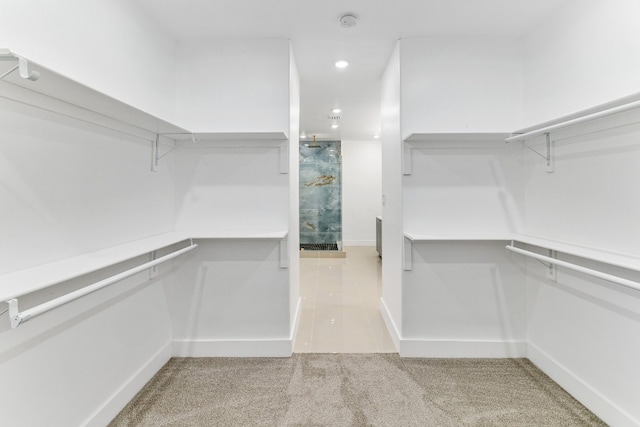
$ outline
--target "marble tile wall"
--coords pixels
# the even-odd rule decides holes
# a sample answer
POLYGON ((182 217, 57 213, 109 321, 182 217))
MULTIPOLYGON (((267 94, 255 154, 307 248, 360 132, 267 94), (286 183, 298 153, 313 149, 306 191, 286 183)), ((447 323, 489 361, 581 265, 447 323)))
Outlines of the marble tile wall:
POLYGON ((342 226, 341 145, 341 141, 318 141, 313 149, 314 142, 300 141, 300 243, 337 243, 340 249, 342 245, 342 226))

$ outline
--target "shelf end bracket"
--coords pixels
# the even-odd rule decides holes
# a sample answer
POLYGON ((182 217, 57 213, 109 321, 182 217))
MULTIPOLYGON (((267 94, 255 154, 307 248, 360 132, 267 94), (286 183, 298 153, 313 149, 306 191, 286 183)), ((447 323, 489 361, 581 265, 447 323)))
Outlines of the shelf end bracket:
POLYGON ((14 298, 5 302, 9 305, 9 316, 11 324, 12 329, 15 329, 23 320, 19 313, 18 300, 14 298))

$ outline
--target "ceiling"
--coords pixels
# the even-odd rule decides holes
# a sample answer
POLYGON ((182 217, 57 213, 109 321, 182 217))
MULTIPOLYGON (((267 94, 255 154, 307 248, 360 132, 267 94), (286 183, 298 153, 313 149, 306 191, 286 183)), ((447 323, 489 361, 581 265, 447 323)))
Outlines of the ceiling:
POLYGON ((271 0, 136 0, 152 18, 178 41, 211 38, 283 37, 291 40, 301 83, 301 132, 309 136, 317 135, 319 139, 370 140, 380 131, 380 79, 397 39, 410 37, 447 35, 499 35, 520 36, 539 24, 566 0, 271 0), (349 28, 342 28, 338 19, 347 13, 357 16, 357 26, 349 28), (331 129, 332 120, 328 118, 332 108, 342 108, 338 129, 331 129), (334 63, 340 58, 348 59, 350 66, 342 70, 335 68, 334 63))

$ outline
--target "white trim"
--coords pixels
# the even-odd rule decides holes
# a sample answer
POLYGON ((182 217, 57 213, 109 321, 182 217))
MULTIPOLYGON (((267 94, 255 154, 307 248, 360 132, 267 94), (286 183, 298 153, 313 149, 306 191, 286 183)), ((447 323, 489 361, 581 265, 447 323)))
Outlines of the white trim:
POLYGON ((380 310, 393 342, 401 357, 446 358, 518 358, 527 357, 527 341, 496 341, 474 340, 437 340, 404 338, 400 333, 383 298, 380 298, 380 310))
POLYGON ((631 427, 640 425, 640 419, 634 419, 633 416, 621 409, 591 386, 585 382, 567 368, 532 343, 528 343, 528 359, 541 370, 570 394, 579 401, 607 424, 622 427, 631 427))
POLYGON ((132 375, 130 379, 114 392, 111 397, 94 412, 89 418, 84 425, 87 426, 104 426, 109 424, 133 398, 156 374, 171 358, 171 343, 168 343, 155 354, 151 357, 149 361, 145 364, 132 375))
POLYGON ((343 247, 356 246, 368 246, 375 247, 376 243, 375 239, 373 240, 343 240, 343 247))
POLYGON ((441 358, 523 358, 527 356, 527 343, 524 341, 495 341, 473 340, 441 340, 419 339, 409 339, 401 338, 400 353, 400 357, 441 358))
POLYGON ((173 342, 173 357, 290 357, 292 354, 292 338, 274 339, 227 339, 195 340, 178 340, 173 342))
POLYGON ((299 297, 297 302, 295 315, 294 316, 293 322, 290 328, 291 328, 291 333, 290 337, 291 343, 291 351, 293 354, 293 350, 295 347, 295 341, 297 334, 302 305, 301 304, 302 299, 303 298, 299 297))
POLYGON ((395 347, 398 352, 400 348, 401 342, 401 336, 399 330, 396 325, 388 308, 383 298, 381 296, 380 301, 380 310, 383 318, 395 347))

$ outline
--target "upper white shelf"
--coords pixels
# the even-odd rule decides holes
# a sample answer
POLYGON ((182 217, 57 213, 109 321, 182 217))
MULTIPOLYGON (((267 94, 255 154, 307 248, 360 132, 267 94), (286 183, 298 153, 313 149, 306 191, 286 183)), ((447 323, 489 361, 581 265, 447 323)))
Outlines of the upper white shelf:
POLYGON ((404 140, 403 149, 403 162, 402 167, 403 175, 412 175, 412 151, 415 149, 450 149, 473 150, 503 150, 511 148, 503 142, 510 134, 506 132, 478 132, 470 133, 415 133, 410 135, 404 140))
POLYGON ((527 127, 513 132, 511 137, 505 138, 506 142, 518 141, 522 142, 529 139, 556 131, 605 118, 640 109, 640 93, 637 93, 589 108, 532 126, 527 127))
MULTIPOLYGON (((132 137, 149 141, 155 141, 157 136, 173 141, 188 140, 207 142, 247 142, 264 145, 274 144, 289 140, 285 132, 256 132, 210 133, 204 132, 196 133, 134 107, 73 80, 32 61, 27 61, 30 70, 36 71, 41 75, 34 81, 20 77, 18 69, 8 74, 0 80, 0 103, 9 103, 22 109, 28 109, 29 113, 39 116, 53 117, 74 120, 85 125, 95 126, 132 137)), ((17 66, 20 56, 7 49, 0 49, 0 75, 17 66)))
MULTIPOLYGON (((17 70, 0 80, 0 99, 29 107, 34 107, 52 114, 73 119, 135 137, 152 141, 158 133, 170 138, 191 132, 160 118, 136 108, 59 74, 43 66, 29 62, 29 67, 41 75, 36 81, 21 78, 17 70)), ((18 56, 5 49, 0 49, 0 60, 1 73, 11 68, 14 60, 18 64, 18 56)))
POLYGON ((188 234, 177 232, 171 232, 88 253, 38 266, 0 275, 0 301, 4 301, 39 290, 119 263, 189 239, 188 234))
POLYGON ((413 242, 426 242, 449 241, 508 241, 513 239, 512 235, 507 233, 503 234, 474 234, 443 235, 425 234, 409 233, 405 232, 403 236, 413 242))
POLYGON ((423 142, 476 142, 480 143, 486 141, 504 141, 505 138, 509 136, 509 132, 470 132, 466 133, 412 133, 403 141, 412 143, 423 142))
POLYGON ((198 142, 221 142, 244 141, 250 142, 261 141, 268 145, 282 142, 288 140, 287 135, 283 132, 239 132, 231 133, 227 132, 213 133, 204 132, 202 133, 194 133, 195 140, 198 142))
POLYGON ((288 230, 277 230, 266 232, 250 232, 240 231, 218 230, 202 230, 200 231, 192 232, 190 236, 194 239, 219 239, 223 240, 227 239, 248 240, 277 240, 286 238, 288 234, 288 230))

